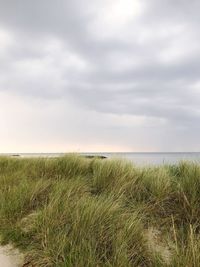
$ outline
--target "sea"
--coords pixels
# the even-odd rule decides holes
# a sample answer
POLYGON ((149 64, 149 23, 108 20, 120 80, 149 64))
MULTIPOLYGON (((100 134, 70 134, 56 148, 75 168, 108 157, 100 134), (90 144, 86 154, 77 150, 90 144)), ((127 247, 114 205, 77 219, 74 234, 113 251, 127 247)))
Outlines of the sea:
MULTIPOLYGON (((103 156, 107 158, 116 158, 125 159, 134 163, 134 164, 141 165, 153 165, 172 164, 176 164, 181 161, 186 161, 184 160, 195 162, 200 162, 200 152, 122 152, 118 153, 104 152, 88 152, 86 153, 79 153, 77 154, 88 156, 88 155, 93 156, 103 156)), ((6 155, 14 157, 59 157, 64 155, 67 153, 14 153, 10 153, 8 154, 0 154, 1 155, 6 155)))

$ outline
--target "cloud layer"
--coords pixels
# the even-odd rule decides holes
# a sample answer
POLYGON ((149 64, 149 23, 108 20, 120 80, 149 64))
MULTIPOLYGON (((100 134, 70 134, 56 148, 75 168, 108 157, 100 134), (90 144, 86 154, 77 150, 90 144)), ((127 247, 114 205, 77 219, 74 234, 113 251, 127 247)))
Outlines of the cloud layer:
POLYGON ((64 151, 144 151, 199 151, 200 147, 198 143, 200 114, 200 64, 199 1, 173 0, 133 0, 105 0, 99 1, 93 0, 57 1, 49 0, 35 1, 25 0, 13 1, 0 1, 0 117, 1 121, 0 144, 3 152, 24 151, 44 151, 51 152, 64 151))

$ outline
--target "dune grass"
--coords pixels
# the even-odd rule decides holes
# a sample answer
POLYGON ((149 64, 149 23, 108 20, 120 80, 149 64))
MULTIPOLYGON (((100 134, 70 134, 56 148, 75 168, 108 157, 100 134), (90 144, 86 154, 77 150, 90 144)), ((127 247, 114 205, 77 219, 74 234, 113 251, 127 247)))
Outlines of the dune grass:
POLYGON ((30 262, 33 266, 54 267, 98 267, 102 266, 109 267, 157 267, 161 266, 200 267, 200 165, 196 163, 181 162, 177 165, 165 165, 158 167, 136 167, 131 163, 121 160, 107 160, 83 158, 77 155, 67 155, 60 158, 17 158, 0 157, 0 240, 2 245, 9 243, 19 248, 25 255, 26 263, 30 262))

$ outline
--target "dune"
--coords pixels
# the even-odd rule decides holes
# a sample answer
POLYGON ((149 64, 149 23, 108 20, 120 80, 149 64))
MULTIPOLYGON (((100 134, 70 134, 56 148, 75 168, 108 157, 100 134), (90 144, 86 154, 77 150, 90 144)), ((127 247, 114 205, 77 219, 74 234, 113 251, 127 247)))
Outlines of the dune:
POLYGON ((165 164, 158 166, 138 166, 120 159, 112 159, 104 160, 97 158, 87 158, 72 154, 61 157, 55 158, 22 158, 0 157, 0 241, 2 245, 8 242, 14 246, 23 249, 24 256, 24 264, 20 264, 21 257, 18 251, 11 250, 7 247, 0 247, 0 267, 51 266, 83 267, 88 266, 144 266, 148 267, 157 266, 200 266, 200 235, 199 231, 200 219, 200 163, 184 161, 173 165, 165 164))

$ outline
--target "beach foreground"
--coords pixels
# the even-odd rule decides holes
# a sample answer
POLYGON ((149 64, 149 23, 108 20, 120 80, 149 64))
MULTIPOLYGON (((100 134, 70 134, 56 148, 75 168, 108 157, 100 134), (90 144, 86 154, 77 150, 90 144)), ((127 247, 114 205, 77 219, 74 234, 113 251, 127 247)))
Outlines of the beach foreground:
POLYGON ((200 257, 200 165, 195 163, 181 162, 176 165, 165 165, 157 167, 137 167, 131 163, 120 160, 112 160, 81 157, 77 155, 68 155, 58 158, 18 158, 0 157, 0 238, 2 245, 9 244, 17 248, 23 253, 25 266, 80 267, 113 266, 117 267, 134 266, 158 267, 162 266, 199 267, 200 257))
POLYGON ((4 247, 0 247, 0 266, 3 267, 19 267, 23 266, 23 257, 19 252, 18 250, 11 248, 13 247, 7 246, 2 246, 4 247))

